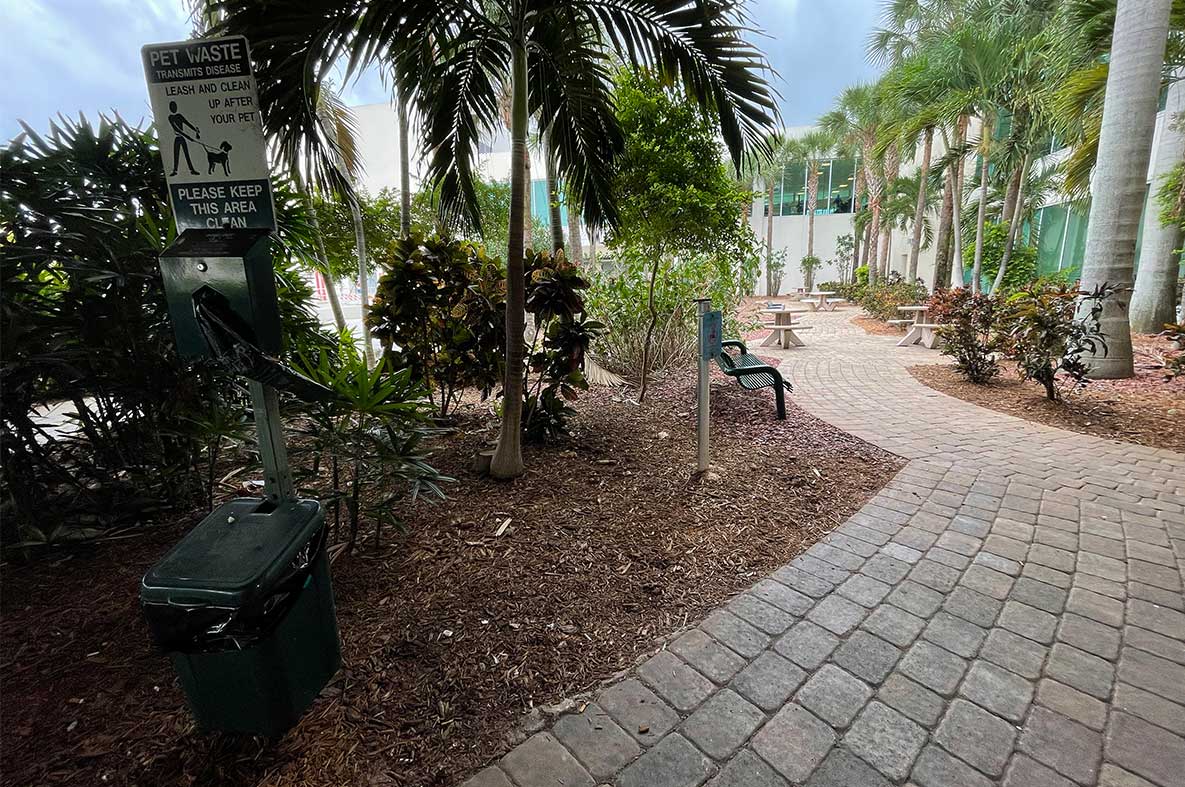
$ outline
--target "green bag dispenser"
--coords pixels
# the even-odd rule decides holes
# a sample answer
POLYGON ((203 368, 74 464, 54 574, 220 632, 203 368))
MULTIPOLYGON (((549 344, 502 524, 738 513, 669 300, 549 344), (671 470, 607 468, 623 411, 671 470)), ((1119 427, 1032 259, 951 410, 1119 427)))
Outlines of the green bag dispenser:
POLYGON ((320 502, 295 498, 284 442, 276 389, 283 388, 304 399, 330 399, 334 393, 283 365, 276 357, 282 345, 268 230, 187 230, 161 256, 161 269, 179 353, 185 358, 212 357, 229 371, 249 378, 264 474, 264 499, 234 499, 213 510, 143 577, 140 599, 154 641, 170 655, 195 718, 203 729, 242 732, 277 737, 294 725, 341 665, 340 646, 326 544, 327 533, 320 502))

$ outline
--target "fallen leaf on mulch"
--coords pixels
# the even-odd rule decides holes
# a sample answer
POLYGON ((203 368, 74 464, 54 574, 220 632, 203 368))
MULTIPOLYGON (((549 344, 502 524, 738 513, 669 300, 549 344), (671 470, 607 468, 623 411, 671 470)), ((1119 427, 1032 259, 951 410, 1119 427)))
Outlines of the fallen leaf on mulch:
POLYGON ((695 476, 694 374, 688 370, 658 378, 643 406, 614 391, 596 390, 580 398, 572 438, 555 445, 526 448, 527 474, 509 484, 473 476, 472 458, 496 432, 490 411, 473 403, 462 407, 457 433, 438 439, 432 463, 457 479, 444 503, 412 505, 398 512, 408 530, 374 550, 366 533, 356 554, 342 553, 332 568, 343 648, 343 668, 299 725, 277 742, 197 732, 165 656, 152 652, 137 601, 139 578, 200 517, 143 532, 137 539, 76 549, 71 560, 6 567, 0 652, 4 683, 0 728, 9 731, 0 758, 5 783, 48 785, 444 785, 456 782, 506 749, 529 712, 594 689, 681 629, 796 555, 851 514, 903 466, 901 460, 803 413, 788 396, 788 420, 776 421, 771 391, 747 392, 717 372, 712 383, 712 481, 695 476), (86 657, 101 649, 103 664, 86 657))

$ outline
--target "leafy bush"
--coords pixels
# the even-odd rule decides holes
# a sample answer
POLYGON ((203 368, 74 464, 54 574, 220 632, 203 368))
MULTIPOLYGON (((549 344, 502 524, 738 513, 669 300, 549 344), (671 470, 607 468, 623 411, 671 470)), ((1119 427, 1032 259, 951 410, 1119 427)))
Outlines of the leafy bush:
POLYGON ((553 256, 543 252, 530 253, 525 262, 526 278, 526 310, 533 318, 535 330, 529 349, 524 389, 523 427, 526 438, 536 442, 566 434, 568 429, 567 418, 575 412, 566 402, 578 399, 578 391, 587 390, 588 385, 583 373, 585 357, 593 340, 600 336, 604 327, 600 322, 584 319, 585 305, 582 293, 590 285, 560 251, 553 256), (531 372, 538 376, 532 384, 531 372))
MULTIPOLYGON (((0 234, 6 247, 0 262, 0 382, 2 393, 3 539, 6 544, 87 537, 114 523, 140 520, 143 510, 190 502, 208 487, 209 471, 199 471, 236 432, 250 404, 235 381, 203 362, 184 367, 177 358, 156 256, 173 238, 162 164, 154 135, 118 120, 83 120, 54 122, 45 137, 28 129, 0 151, 0 234), (63 402, 77 413, 73 425, 49 428, 34 409, 63 402)), ((292 260, 308 249, 308 221, 293 191, 283 183, 275 184, 280 241, 273 249, 287 350, 313 347, 325 340, 304 302, 310 292, 292 272, 292 260)))
MULTIPOLYGON (((696 255, 677 261, 666 261, 660 265, 655 292, 655 307, 659 315, 650 356, 650 372, 689 362, 695 351, 698 329, 694 299, 710 297, 713 307, 724 311, 724 336, 737 337, 748 327, 739 321, 739 307, 745 291, 757 271, 758 264, 756 255, 733 260, 723 256, 696 255)), ((647 301, 651 260, 642 255, 623 250, 619 257, 621 268, 610 274, 595 275, 586 297, 589 314, 605 325, 606 331, 598 340, 593 353, 598 362, 609 370, 633 380, 640 379, 645 332, 650 318, 647 301)))
POLYGON ((804 287, 808 292, 814 290, 813 281, 815 271, 819 269, 823 264, 822 260, 813 255, 808 255, 803 257, 800 263, 800 269, 804 276, 804 287))
POLYGON ((891 272, 885 279, 864 287, 857 300, 860 306, 870 315, 883 321, 894 319, 898 316, 897 306, 915 305, 925 302, 928 294, 925 285, 918 282, 906 282, 898 272, 891 272))
POLYGON ((996 331, 1001 301, 997 297, 984 294, 972 294, 967 287, 936 291, 926 304, 930 307, 927 318, 940 324, 938 332, 944 341, 941 353, 955 358, 955 368, 972 383, 985 384, 998 374, 1000 369, 995 356, 999 341, 996 331))
MULTIPOLYGON (((388 347, 385 354, 394 368, 406 366, 429 386, 429 397, 442 419, 466 388, 476 388, 487 397, 501 380, 506 341, 504 272, 497 260, 487 257, 482 247, 474 243, 415 233, 393 243, 378 256, 388 270, 381 278, 367 319, 374 335, 388 347)), ((575 399, 578 391, 587 388, 583 375, 583 357, 600 330, 599 323, 582 320, 585 309, 582 293, 589 284, 561 253, 529 252, 525 260, 526 311, 534 317, 534 330, 526 349, 528 362, 524 387, 524 427, 530 440, 563 434, 571 408, 563 403, 575 399)))
POLYGON ((444 418, 465 388, 477 388, 486 397, 500 381, 504 350, 505 318, 503 272, 497 260, 488 258, 482 248, 474 243, 414 233, 375 250, 375 257, 385 271, 380 277, 367 320, 373 336, 385 346, 391 368, 410 368, 417 379, 423 380, 438 414, 444 418))
MULTIPOLYGON (((1018 233, 1002 284, 1002 292, 1013 292, 1031 283, 1037 276, 1037 251, 1036 247, 1023 243, 1018 233)), ((1007 239, 1008 223, 987 223, 984 228, 984 241, 981 268, 981 288, 986 291, 993 285, 1002 260, 1007 239)), ((963 264, 968 276, 973 269, 975 253, 975 240, 972 232, 970 242, 963 247, 963 264)))
POLYGON ((401 498, 417 499, 421 492, 443 500, 440 483, 453 480, 441 475, 427 462, 420 443, 429 432, 425 424, 429 410, 425 390, 410 366, 391 372, 389 357, 382 358, 374 369, 369 369, 349 331, 343 331, 335 353, 322 348, 315 356, 301 354, 296 366, 307 376, 336 392, 337 400, 315 403, 308 408, 315 454, 310 479, 313 494, 333 510, 333 538, 341 540, 341 506, 344 501, 349 517, 348 546, 354 547, 363 513, 375 522, 375 546, 379 544, 383 522, 402 527, 396 516, 401 498), (319 485, 319 467, 326 456, 330 464, 330 487, 319 485), (351 470, 348 482, 342 477, 343 462, 351 470))
POLYGON ((1113 292, 1113 288, 1101 286, 1091 293, 1061 285, 1042 286, 1029 286, 1008 297, 1003 322, 1005 327, 1008 356, 1016 361, 1022 379, 1042 383, 1048 400, 1057 401, 1062 396, 1055 382, 1060 371, 1069 379, 1071 390, 1085 385, 1088 367, 1080 357, 1085 353, 1095 354, 1100 348, 1106 353, 1105 338, 1101 332, 1099 319, 1105 298, 1113 292))

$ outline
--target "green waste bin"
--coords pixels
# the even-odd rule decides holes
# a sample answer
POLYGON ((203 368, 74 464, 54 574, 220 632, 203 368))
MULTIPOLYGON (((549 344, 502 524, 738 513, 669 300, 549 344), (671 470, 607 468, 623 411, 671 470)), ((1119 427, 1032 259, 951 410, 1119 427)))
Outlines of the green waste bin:
POLYGON ((340 666, 340 648, 325 540, 326 532, 322 508, 315 500, 289 500, 276 507, 257 499, 235 499, 214 510, 143 577, 140 600, 154 641, 170 655, 190 706, 203 729, 242 732, 277 737, 292 727, 340 666))

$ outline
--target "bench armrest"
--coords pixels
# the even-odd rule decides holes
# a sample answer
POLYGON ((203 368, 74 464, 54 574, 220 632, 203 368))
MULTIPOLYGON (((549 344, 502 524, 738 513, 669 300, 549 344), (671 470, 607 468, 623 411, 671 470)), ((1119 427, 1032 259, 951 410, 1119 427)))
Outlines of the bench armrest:
POLYGON ((745 345, 742 341, 734 339, 726 339, 721 341, 721 347, 724 348, 731 347, 740 350, 741 354, 747 354, 747 349, 745 345))

